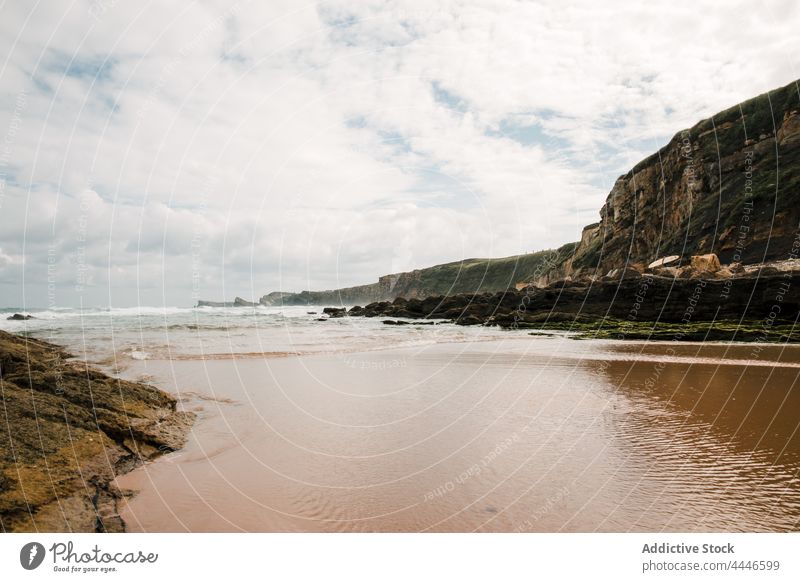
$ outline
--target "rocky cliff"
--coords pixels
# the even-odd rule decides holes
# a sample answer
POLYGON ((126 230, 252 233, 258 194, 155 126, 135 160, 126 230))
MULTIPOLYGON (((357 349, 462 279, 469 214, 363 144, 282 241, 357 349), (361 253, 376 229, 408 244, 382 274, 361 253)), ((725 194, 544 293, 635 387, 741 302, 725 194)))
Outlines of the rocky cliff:
POLYGON ((600 212, 600 222, 586 228, 572 258, 536 280, 541 285, 568 275, 601 274, 628 266, 640 267, 665 256, 678 255, 686 263, 692 255, 715 253, 723 263, 757 263, 788 258, 800 218, 800 105, 798 81, 739 104, 676 134, 669 143, 618 178, 600 212))
POLYGON ((723 264, 739 263, 756 264, 789 259, 800 222, 800 119, 800 82, 796 81, 737 105, 676 134, 664 147, 642 161, 617 180, 600 211, 600 221, 584 228, 580 242, 568 244, 558 249, 499 259, 472 259, 382 277, 375 283, 329 291, 275 292, 260 298, 261 305, 339 304, 346 305, 392 300, 397 297, 409 299, 464 293, 485 293, 521 288, 524 281, 544 288, 558 280, 620 274, 629 266, 640 271, 657 260, 669 257, 672 267, 688 266, 695 255, 715 254, 723 264))
POLYGON ((491 325, 584 331, 587 337, 778 342, 800 342, 800 335, 795 328, 800 299, 800 87, 797 82, 737 105, 676 134, 668 144, 617 179, 600 212, 600 222, 586 226, 571 255, 534 274, 525 289, 508 289, 499 293, 445 293, 420 300, 399 298, 392 301, 379 301, 336 316, 398 317, 384 322, 399 325, 415 319, 442 319, 465 325, 491 325))
POLYGON ((412 271, 382 276, 376 283, 327 291, 303 291, 297 294, 274 292, 262 297, 260 301, 263 305, 283 304, 288 305, 354 305, 403 297, 408 299, 450 294, 504 291, 515 286, 518 282, 537 277, 568 260, 576 245, 572 243, 557 249, 495 259, 469 259, 412 271))

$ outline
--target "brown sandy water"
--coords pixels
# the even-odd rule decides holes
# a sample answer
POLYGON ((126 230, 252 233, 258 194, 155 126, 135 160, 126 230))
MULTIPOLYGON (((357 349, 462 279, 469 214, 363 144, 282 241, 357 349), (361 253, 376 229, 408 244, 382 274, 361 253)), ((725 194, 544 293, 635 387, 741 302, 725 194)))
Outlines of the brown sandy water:
POLYGON ((149 374, 158 385, 183 395, 184 405, 200 416, 187 448, 118 479, 122 487, 140 490, 122 513, 132 531, 783 531, 800 529, 800 347, 586 341, 539 337, 511 337, 503 340, 434 345, 351 354, 217 360, 138 362, 129 375, 149 374))

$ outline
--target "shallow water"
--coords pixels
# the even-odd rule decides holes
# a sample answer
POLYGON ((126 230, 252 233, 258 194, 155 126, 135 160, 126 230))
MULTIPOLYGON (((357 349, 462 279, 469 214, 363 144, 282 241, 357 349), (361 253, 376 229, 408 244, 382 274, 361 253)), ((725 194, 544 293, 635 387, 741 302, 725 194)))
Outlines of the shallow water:
POLYGON ((348 328, 351 335, 374 338, 370 345, 385 348, 364 352, 344 341, 328 352, 299 356, 134 361, 124 374, 144 378, 181 395, 183 406, 200 414, 187 448, 119 478, 121 487, 140 490, 122 513, 132 531, 794 531, 800 523, 800 386, 800 348, 775 346, 577 341, 562 336, 540 337, 444 326, 427 338, 414 337, 434 330, 383 329, 378 322, 359 320, 348 328), (408 347, 391 347, 404 333, 416 340, 408 347))
POLYGON ((457 342, 503 337, 505 332, 496 328, 466 327, 451 325, 421 325, 387 326, 378 318, 343 318, 320 321, 323 308, 317 306, 271 307, 189 308, 168 307, 28 309, 10 308, 0 309, 0 329, 16 333, 29 333, 35 337, 67 346, 76 356, 116 369, 144 360, 219 359, 365 351, 395 347, 428 345, 444 341, 457 342), (9 322, 6 317, 15 312, 32 314, 36 319, 9 322))

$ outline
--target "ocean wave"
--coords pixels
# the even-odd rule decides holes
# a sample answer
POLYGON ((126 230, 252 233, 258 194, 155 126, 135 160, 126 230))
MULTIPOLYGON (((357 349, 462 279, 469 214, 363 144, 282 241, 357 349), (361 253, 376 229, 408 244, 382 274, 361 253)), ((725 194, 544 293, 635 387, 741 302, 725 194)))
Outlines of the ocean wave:
POLYGON ((111 362, 115 366, 129 366, 144 360, 262 358, 296 356, 310 354, 340 354, 396 348, 415 348, 442 342, 457 342, 488 337, 495 334, 485 329, 464 329, 456 327, 434 326, 427 327, 405 326, 398 328, 383 325, 380 320, 367 318, 343 318, 321 323, 309 311, 322 312, 318 306, 295 306, 289 307, 231 308, 148 307, 71 309, 57 308, 32 313, 36 319, 24 321, 0 321, 0 327, 9 331, 29 333, 34 337, 53 341, 94 361, 111 362))
POLYGON ((139 317, 156 316, 165 317, 174 316, 221 317, 234 319, 270 316, 277 316, 291 319, 308 317, 307 311, 315 309, 315 306, 303 306, 281 307, 266 306, 244 307, 169 307, 136 306, 132 307, 92 307, 88 308, 58 307, 45 308, 35 307, 12 307, 0 308, 0 313, 10 315, 16 313, 29 314, 38 319, 64 319, 80 317, 111 317, 139 317))

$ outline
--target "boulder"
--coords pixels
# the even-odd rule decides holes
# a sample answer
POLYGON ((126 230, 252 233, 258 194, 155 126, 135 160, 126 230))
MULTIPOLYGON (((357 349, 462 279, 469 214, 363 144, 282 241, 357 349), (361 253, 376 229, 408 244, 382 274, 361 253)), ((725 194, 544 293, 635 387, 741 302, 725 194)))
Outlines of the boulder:
POLYGON ((713 253, 691 256, 691 266, 695 271, 715 272, 719 270, 721 266, 717 255, 713 253))
POLYGON ((6 320, 15 320, 13 321, 27 320, 34 319, 34 317, 29 314, 24 314, 16 313, 6 318, 8 319, 6 320))
POLYGON ((415 313, 411 312, 407 310, 402 306, 393 310, 391 314, 395 317, 398 317, 412 319, 419 317, 419 315, 415 313))
POLYGON ((438 311, 433 314, 434 317, 445 319, 456 319, 460 317, 464 314, 464 309, 460 307, 456 307, 442 311, 438 311))
POLYGON ((672 256, 663 257, 656 260, 652 262, 648 265, 648 269, 654 269, 662 267, 675 266, 680 260, 680 255, 670 255, 672 256))
POLYGON ((323 313, 328 315, 330 318, 334 318, 343 317, 347 315, 347 309, 344 307, 327 307, 323 309, 323 313))

